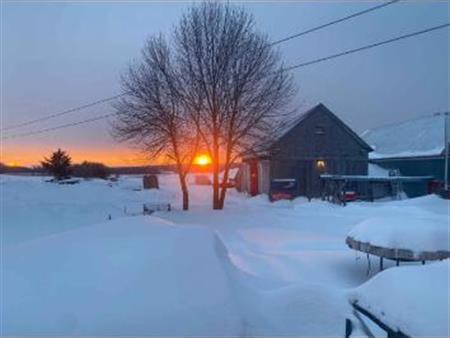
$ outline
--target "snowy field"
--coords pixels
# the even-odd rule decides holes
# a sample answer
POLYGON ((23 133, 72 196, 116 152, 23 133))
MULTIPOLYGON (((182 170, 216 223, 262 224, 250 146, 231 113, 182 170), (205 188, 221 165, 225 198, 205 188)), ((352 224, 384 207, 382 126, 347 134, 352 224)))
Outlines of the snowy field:
MULTIPOLYGON (((210 187, 191 185, 191 211, 181 211, 177 179, 175 175, 160 175, 161 190, 141 191, 141 177, 122 177, 118 184, 98 180, 84 181, 76 185, 58 185, 47 183, 40 177, 0 176, 2 249, 2 335, 112 335, 243 336, 344 336, 345 318, 352 318, 352 309, 348 302, 357 296, 378 308, 383 306, 372 302, 388 297, 395 303, 388 291, 385 275, 405 275, 409 278, 422 269, 439 269, 441 290, 448 284, 449 260, 436 264, 394 267, 394 263, 386 262, 387 270, 378 274, 377 262, 372 261, 372 269, 368 274, 366 257, 351 250, 345 245, 345 238, 355 225, 368 219, 382 217, 407 220, 428 218, 445 225, 449 218, 449 203, 434 196, 409 200, 372 203, 350 203, 346 208, 317 200, 311 202, 301 199, 269 203, 266 196, 250 198, 230 190, 224 211, 211 211, 210 187), (170 212, 159 212, 151 216, 138 216, 144 202, 171 202, 174 209, 170 212), (377 278, 383 287, 374 288, 377 278)), ((425 319, 418 330, 416 316, 418 311, 397 318, 403 330, 427 335, 427 326, 436 324, 425 319)), ((443 319, 428 332, 445 336, 448 332, 449 308, 439 306, 435 317, 443 319)), ((450 295, 445 293, 436 295, 444 306, 450 295)), ((426 311, 431 314, 434 306, 427 302, 426 311)), ((395 316, 387 321, 394 326, 398 324, 395 316)), ((420 296, 412 304, 420 309, 420 296)))

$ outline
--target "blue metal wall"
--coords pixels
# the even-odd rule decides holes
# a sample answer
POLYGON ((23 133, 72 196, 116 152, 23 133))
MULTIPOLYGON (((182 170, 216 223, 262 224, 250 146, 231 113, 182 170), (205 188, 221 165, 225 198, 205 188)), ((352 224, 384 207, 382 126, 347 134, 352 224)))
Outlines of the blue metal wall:
MULTIPOLYGON (((437 180, 443 182, 445 174, 444 176, 445 161, 443 156, 439 157, 421 158, 386 159, 374 160, 369 161, 387 169, 399 169, 401 174, 405 176, 433 176, 437 180)), ((404 189, 408 197, 415 197, 424 195, 428 193, 428 186, 424 183, 409 183, 404 185, 404 189)), ((449 178, 450 176, 450 169, 449 171, 449 178)))

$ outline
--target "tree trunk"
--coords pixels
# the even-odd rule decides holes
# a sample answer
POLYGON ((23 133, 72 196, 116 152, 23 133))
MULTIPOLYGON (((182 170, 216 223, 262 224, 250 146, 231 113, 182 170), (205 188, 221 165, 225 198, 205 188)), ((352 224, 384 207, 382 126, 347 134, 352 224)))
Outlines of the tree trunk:
POLYGON ((220 189, 219 174, 220 167, 219 160, 219 154, 218 143, 215 139, 214 141, 213 150, 214 151, 213 158, 213 209, 216 210, 221 209, 220 205, 220 201, 219 190, 220 189))
POLYGON ((218 164, 214 164, 213 173, 213 209, 221 209, 220 206, 220 201, 219 190, 220 186, 219 179, 219 166, 218 164))
POLYGON ((223 187, 222 188, 220 194, 219 205, 219 209, 223 209, 224 208, 224 204, 226 195, 227 187, 225 186, 223 187))
POLYGON ((186 176, 182 175, 179 175, 180 183, 182 192, 183 206, 183 210, 188 210, 189 208, 189 194, 188 187, 186 181, 186 176))
MULTIPOLYGON (((230 133, 228 139, 228 144, 225 159, 224 170, 224 174, 222 179, 222 183, 223 183, 221 188, 220 193, 219 203, 220 209, 223 209, 227 190, 227 186, 229 177, 229 172, 232 161, 231 162, 232 151, 231 144, 232 136, 230 133)), ((233 125, 233 123, 230 127, 230 131, 232 129, 233 125)))
POLYGON ((227 186, 229 174, 229 167, 227 164, 224 169, 224 173, 223 180, 222 179, 223 184, 221 188, 220 193, 219 205, 220 209, 223 209, 227 190, 227 186))

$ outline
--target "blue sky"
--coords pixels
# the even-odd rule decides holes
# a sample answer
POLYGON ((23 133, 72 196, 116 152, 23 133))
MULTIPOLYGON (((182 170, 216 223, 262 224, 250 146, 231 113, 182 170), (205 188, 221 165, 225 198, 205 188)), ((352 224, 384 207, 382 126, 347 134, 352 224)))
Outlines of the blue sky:
MULTIPOLYGON (((7 126, 69 108, 120 92, 119 78, 129 62, 138 57, 145 38, 158 33, 168 34, 190 2, 12 2, 3 2, 2 15, 2 125, 7 126)), ((374 49, 296 70, 294 74, 299 87, 298 103, 304 110, 321 101, 358 132, 381 125, 450 109, 449 49, 450 29, 435 32, 374 49)), ((450 21, 450 1, 402 1, 385 8, 278 45, 286 64, 295 64, 450 21)), ((375 2, 361 1, 301 1, 279 2, 238 2, 255 16, 258 28, 275 40, 343 16, 375 5, 375 2)), ((132 161, 140 156, 134 152, 131 156, 126 145, 115 143, 109 135, 107 121, 32 137, 5 140, 3 144, 3 157, 18 162, 30 162, 30 152, 39 158, 58 145, 90 160, 98 151, 117 155, 113 163, 132 161)), ((14 131, 23 132, 92 117, 113 111, 106 104, 72 115, 14 131)))

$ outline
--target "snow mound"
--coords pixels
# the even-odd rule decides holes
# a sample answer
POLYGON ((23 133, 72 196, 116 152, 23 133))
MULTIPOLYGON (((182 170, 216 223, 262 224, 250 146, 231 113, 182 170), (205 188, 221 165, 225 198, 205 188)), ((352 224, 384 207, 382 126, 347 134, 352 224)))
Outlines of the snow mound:
POLYGON ((68 231, 19 244, 4 251, 3 289, 5 290, 3 302, 3 333, 7 335, 80 335, 101 336, 106 335, 209 336, 237 336, 241 334, 241 321, 230 286, 226 265, 227 256, 223 245, 214 233, 208 229, 189 226, 166 225, 150 217, 135 217, 121 219, 68 231))
POLYGON ((450 331, 450 295, 449 291, 450 259, 423 266, 404 266, 385 270, 361 286, 349 293, 350 302, 356 302, 390 327, 401 331, 407 335, 421 337, 447 337, 450 331))
POLYGON ((258 277, 236 265, 230 264, 228 260, 226 265, 231 276, 233 276, 236 298, 243 315, 243 323, 242 337, 334 337, 345 331, 345 319, 351 317, 351 307, 347 300, 346 293, 339 290, 328 279, 318 283, 310 281, 305 277, 303 281, 289 282, 281 282, 258 277))
POLYGON ((273 290, 257 292, 258 300, 253 302, 252 309, 247 312, 247 334, 252 337, 267 336, 281 336, 300 337, 304 336, 329 337, 336 336, 341 332, 345 332, 345 319, 351 315, 351 307, 344 301, 346 296, 330 287, 319 284, 299 283, 294 283, 288 286, 273 290))
POLYGON ((410 250, 417 253, 421 252, 446 251, 450 251, 450 236, 448 223, 444 217, 427 218, 411 217, 405 217, 405 215, 401 217, 377 218, 370 218, 358 224, 348 233, 348 237, 350 237, 357 241, 386 248, 410 250))

